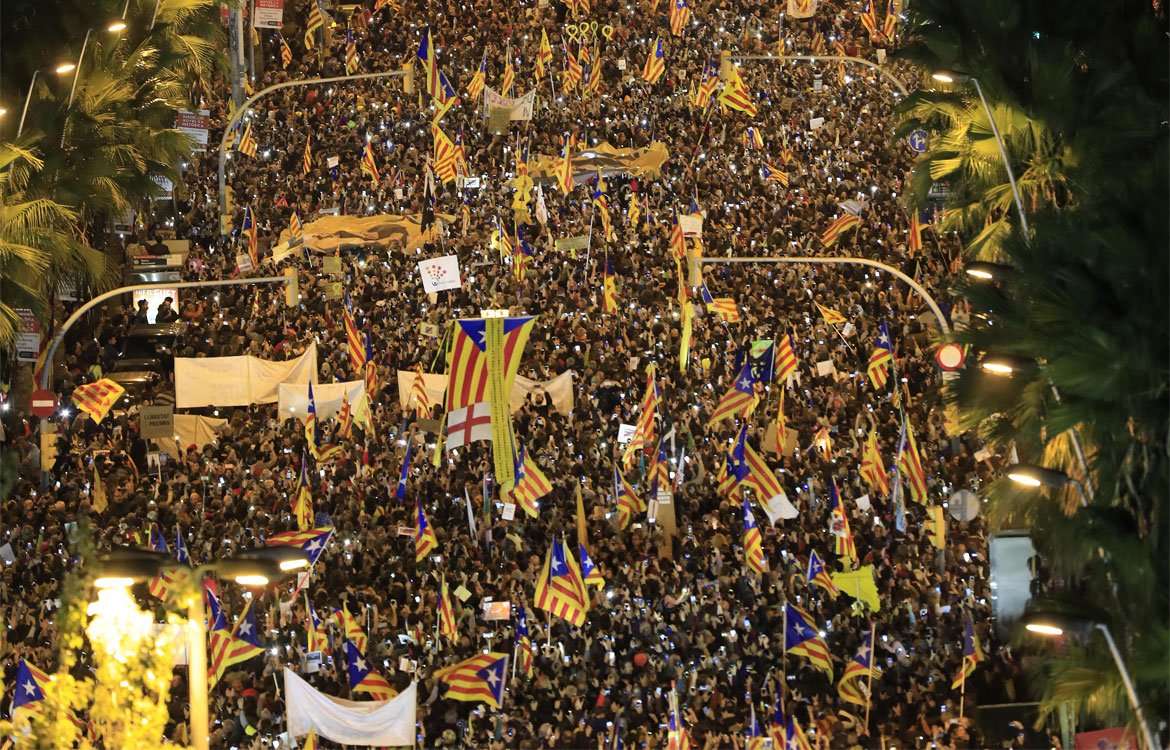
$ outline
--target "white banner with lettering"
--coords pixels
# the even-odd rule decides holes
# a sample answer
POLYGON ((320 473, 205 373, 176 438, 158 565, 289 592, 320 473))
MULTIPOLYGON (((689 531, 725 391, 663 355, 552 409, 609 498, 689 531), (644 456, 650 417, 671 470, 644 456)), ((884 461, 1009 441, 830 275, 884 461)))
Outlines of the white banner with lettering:
POLYGON ((494 108, 510 110, 510 120, 531 120, 533 116, 536 88, 517 98, 506 97, 489 87, 485 87, 484 92, 485 106, 490 109, 494 108))

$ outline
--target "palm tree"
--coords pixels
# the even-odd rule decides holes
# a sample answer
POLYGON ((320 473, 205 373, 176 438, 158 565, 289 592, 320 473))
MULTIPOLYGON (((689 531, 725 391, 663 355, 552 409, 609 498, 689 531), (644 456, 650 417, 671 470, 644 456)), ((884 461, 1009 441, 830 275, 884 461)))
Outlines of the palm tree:
POLYGON ((12 144, 0 144, 0 291, 0 345, 12 345, 19 324, 16 309, 28 308, 44 320, 47 316, 47 302, 50 298, 54 281, 63 276, 85 276, 91 278, 103 278, 108 270, 105 256, 86 246, 77 232, 77 214, 73 209, 54 200, 29 194, 26 187, 44 164, 32 151, 12 144))
MULTIPOLYGON (((924 155, 911 185, 912 198, 921 204, 933 180, 949 181, 946 227, 959 233, 971 255, 994 258, 1015 268, 1010 280, 959 283, 976 316, 956 334, 957 340, 970 346, 969 363, 989 353, 1017 355, 1037 364, 1008 378, 995 378, 969 366, 944 393, 959 409, 963 428, 974 429, 1005 455, 1014 447, 1022 461, 1059 469, 1092 485, 1095 497, 1084 509, 1070 487, 1046 494, 1001 480, 986 487, 993 527, 1028 529, 1049 573, 1041 599, 1048 605, 1085 613, 1107 623, 1116 636, 1152 724, 1167 717, 1166 663, 1170 660, 1170 533, 1170 464, 1166 426, 1170 421, 1170 316, 1164 303, 1170 241, 1164 217, 1170 198, 1170 156, 1163 124, 1168 121, 1165 8, 1130 0, 1090 9, 1057 4, 922 0, 912 13, 911 42, 902 53, 926 70, 948 68, 979 77, 1023 193, 1032 236, 1022 237, 1002 164, 981 104, 971 91, 931 91, 908 97, 902 131, 922 126, 932 133, 931 149, 924 155), (1086 454, 1088 473, 1083 473, 1070 447, 1069 429, 1075 429, 1086 454)), ((1041 648, 1032 673, 1043 714, 1069 700, 1078 714, 1106 725, 1133 719, 1120 680, 1103 642, 1091 639, 1058 652, 1041 648)))

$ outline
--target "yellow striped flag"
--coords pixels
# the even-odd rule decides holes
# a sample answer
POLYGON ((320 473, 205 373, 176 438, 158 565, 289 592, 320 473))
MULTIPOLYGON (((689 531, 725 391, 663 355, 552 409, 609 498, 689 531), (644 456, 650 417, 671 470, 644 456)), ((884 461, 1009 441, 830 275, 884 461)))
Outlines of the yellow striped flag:
POLYGON ((815 305, 822 316, 826 324, 833 325, 843 324, 847 322, 846 318, 840 313, 814 302, 815 305))
POLYGON ((646 504, 638 497, 633 488, 621 472, 619 466, 614 464, 614 492, 618 506, 619 518, 619 530, 626 530, 634 514, 647 512, 646 504))
POLYGON ((827 247, 832 246, 838 239, 840 235, 852 228, 860 227, 860 218, 853 214, 847 212, 832 223, 820 238, 822 243, 827 247))
POLYGON ((753 102, 751 94, 747 89, 737 66, 732 65, 731 70, 731 75, 724 85, 723 91, 719 94, 718 101, 735 110, 743 112, 753 118, 758 112, 758 108, 753 102))
POLYGON ((545 563, 536 584, 534 605, 568 621, 579 627, 584 624, 589 603, 580 569, 570 550, 563 541, 554 539, 547 554, 545 563))
POLYGON ((566 137, 564 143, 563 154, 556 167, 555 172, 559 187, 566 194, 572 190, 574 184, 573 179, 571 160, 570 137, 566 137))
POLYGON ((375 187, 379 185, 379 179, 378 172, 372 147, 370 140, 367 138, 364 146, 363 155, 361 161, 361 171, 367 175, 373 180, 375 187))
POLYGON ((539 507, 538 501, 552 490, 551 484, 533 457, 520 444, 516 469, 516 485, 511 491, 525 512, 533 517, 538 517, 539 507))
POLYGON ((238 151, 251 157, 255 157, 257 152, 257 143, 252 134, 252 124, 249 120, 244 130, 237 147, 238 151))
POLYGON ((873 492, 888 495, 890 491, 888 475, 880 454, 877 444, 877 437, 876 430, 871 430, 863 449, 860 470, 861 475, 873 492))
POLYGON ((339 610, 333 612, 338 619, 345 639, 354 643, 358 648, 360 652, 364 653, 368 645, 368 639, 364 631, 353 616, 348 610, 348 605, 343 602, 343 607, 339 610))
POLYGON ((454 614, 453 605, 444 574, 441 580, 439 608, 440 634, 445 637, 453 644, 459 640, 458 624, 454 614))
POLYGON ((764 555, 762 547, 762 538, 750 506, 750 502, 745 498, 744 503, 744 552, 746 565, 753 571, 759 574, 765 573, 768 569, 767 561, 764 555))
POLYGON ((790 333, 785 333, 779 339, 777 344, 776 359, 778 367, 776 379, 780 381, 784 381, 790 376, 796 374, 797 370, 797 361, 793 347, 790 333))
POLYGON ((125 389, 117 383, 107 377, 90 384, 84 384, 75 388, 72 394, 72 401, 80 410, 90 415, 94 422, 100 423, 112 407, 121 397, 125 393, 125 389))
POLYGON ((922 235, 923 227, 919 219, 919 212, 915 208, 911 215, 910 233, 907 244, 907 253, 911 255, 922 251, 922 235))
POLYGON ((316 44, 316 31, 323 28, 324 22, 322 14, 317 0, 311 0, 311 6, 306 29, 304 35, 304 42, 306 49, 311 50, 315 48, 316 44))
POLYGON ((287 68, 292 61, 293 55, 291 48, 283 37, 284 36, 278 34, 282 64, 282 68, 287 68))
POLYGON ((415 536, 415 553, 416 563, 422 562, 429 553, 437 547, 437 539, 435 533, 428 520, 419 501, 416 498, 416 518, 417 526, 415 536))
POLYGON ((302 164, 302 174, 307 175, 312 169, 312 159, 311 148, 312 136, 310 135, 306 140, 305 149, 302 164))
POLYGON ((505 653, 492 652, 485 654, 480 654, 434 673, 434 677, 447 686, 444 696, 453 700, 477 702, 483 702, 494 708, 499 708, 502 702, 505 688, 509 655, 505 653))
POLYGON ((481 65, 472 78, 467 87, 467 92, 470 100, 477 100, 483 92, 485 84, 486 70, 486 51, 481 60, 481 65))

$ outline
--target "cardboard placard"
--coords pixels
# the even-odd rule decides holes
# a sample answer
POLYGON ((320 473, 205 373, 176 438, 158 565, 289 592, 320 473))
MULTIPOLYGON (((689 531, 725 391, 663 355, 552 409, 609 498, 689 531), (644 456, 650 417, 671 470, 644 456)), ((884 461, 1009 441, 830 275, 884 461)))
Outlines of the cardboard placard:
POLYGON ((175 435, 174 428, 174 407, 170 405, 162 405, 160 406, 141 406, 139 410, 139 420, 140 436, 145 439, 174 439, 175 435))
POLYGON ((397 536, 415 536, 415 529, 412 527, 400 525, 397 529, 397 536))
POLYGON ((343 295, 343 286, 341 282, 330 282, 325 285, 325 298, 328 300, 341 299, 343 295))
POLYGON ((453 592, 460 602, 466 602, 471 595, 471 593, 465 586, 461 584, 453 592))
POLYGON ((255 269, 254 268, 250 255, 247 253, 236 254, 236 264, 241 272, 249 272, 255 269))
POLYGON ((562 238, 555 240, 554 245, 555 250, 559 251, 585 249, 589 246, 589 237, 585 235, 562 238))
POLYGON ((502 514, 502 518, 505 520, 513 520, 515 516, 516 503, 504 503, 502 514))
POLYGON ((342 274, 342 267, 341 258, 337 256, 331 256, 327 255, 321 257, 321 272, 324 274, 342 274))
POLYGON ((502 601, 485 601, 483 605, 484 620, 507 620, 511 618, 511 607, 510 600, 504 600, 502 601))
POLYGON ((636 426, 623 423, 620 423, 617 438, 617 443, 622 444, 629 443, 633 435, 636 430, 636 426))
POLYGON ((303 671, 304 674, 310 674, 318 672, 323 662, 323 653, 319 651, 305 653, 303 671))
POLYGON ((431 338, 437 338, 440 334, 440 327, 436 324, 424 322, 420 322, 418 330, 420 335, 431 338))

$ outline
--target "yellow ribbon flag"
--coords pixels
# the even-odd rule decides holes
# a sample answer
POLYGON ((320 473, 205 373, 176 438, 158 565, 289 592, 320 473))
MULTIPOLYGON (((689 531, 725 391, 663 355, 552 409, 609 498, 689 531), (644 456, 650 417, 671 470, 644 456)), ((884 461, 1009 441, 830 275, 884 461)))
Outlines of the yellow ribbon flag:
POLYGON ((944 509, 939 505, 927 507, 926 509, 930 517, 927 521, 926 528, 930 542, 937 549, 942 549, 945 544, 945 522, 944 509))
POLYGON ((692 325, 694 314, 694 305, 688 300, 683 302, 682 307, 682 330, 680 338, 680 359, 679 361, 680 371, 685 372, 689 359, 689 352, 692 334, 692 325))
POLYGON ((579 481, 576 488, 576 513, 577 535, 579 544, 587 546, 587 531, 585 514, 581 486, 579 481))
POLYGON ((842 593, 846 594, 869 605, 873 611, 880 611, 880 599, 874 578, 872 565, 868 565, 851 572, 832 573, 830 577, 842 593))
POLYGON ((495 478, 502 486, 510 488, 515 486, 514 442, 510 418, 509 401, 524 348, 531 331, 533 318, 522 319, 491 318, 484 320, 485 348, 487 363, 487 392, 490 407, 495 478), (512 356, 507 356, 505 341, 508 336, 513 337, 512 356), (505 334, 506 323, 510 331, 505 334))

